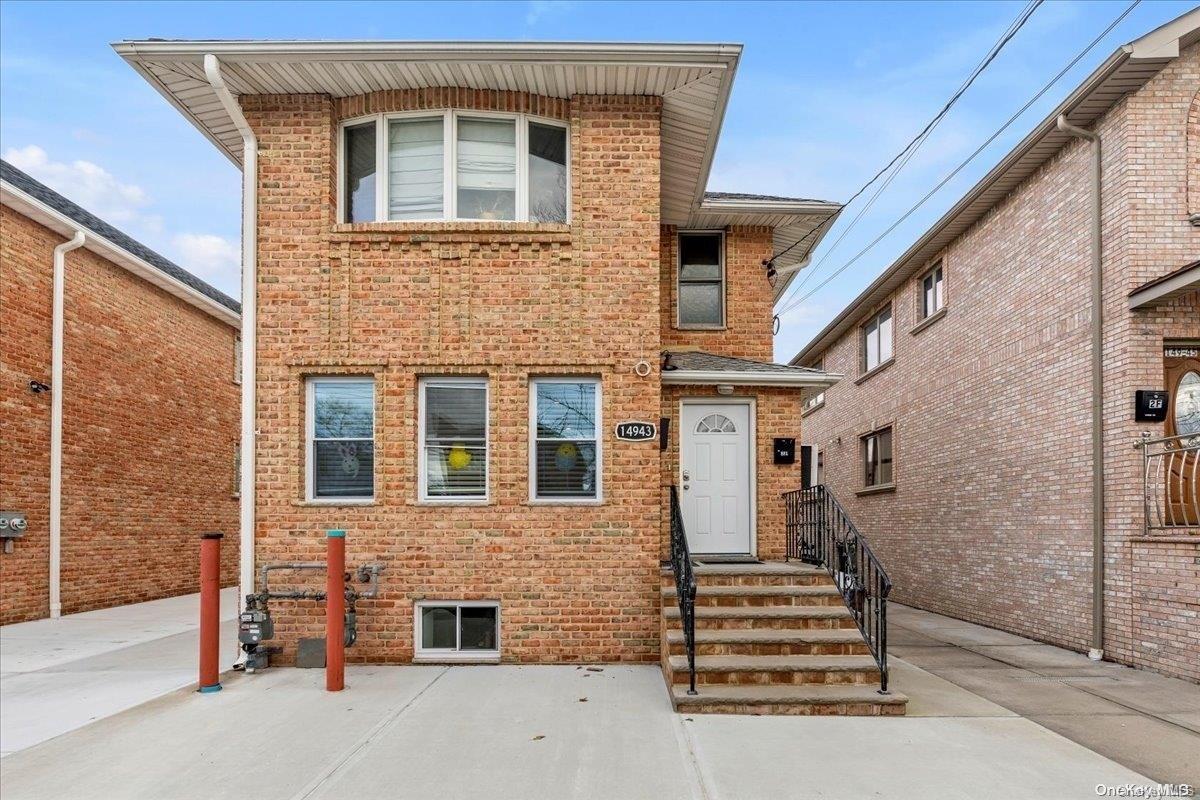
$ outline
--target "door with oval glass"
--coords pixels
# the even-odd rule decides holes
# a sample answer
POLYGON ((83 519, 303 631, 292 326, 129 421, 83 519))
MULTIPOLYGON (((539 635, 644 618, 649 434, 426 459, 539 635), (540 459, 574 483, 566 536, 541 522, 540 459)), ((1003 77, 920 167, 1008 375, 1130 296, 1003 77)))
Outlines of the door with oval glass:
POLYGON ((752 553, 752 536, 751 405, 749 401, 713 402, 684 402, 681 415, 681 509, 690 550, 694 555, 711 554, 729 554, 746 555, 752 553))
POLYGON ((1170 393, 1170 402, 1165 434, 1169 437, 1183 437, 1170 444, 1179 451, 1167 461, 1165 524, 1173 526, 1200 526, 1200 452, 1196 449, 1200 442, 1200 342, 1169 343, 1164 346, 1164 384, 1170 393))

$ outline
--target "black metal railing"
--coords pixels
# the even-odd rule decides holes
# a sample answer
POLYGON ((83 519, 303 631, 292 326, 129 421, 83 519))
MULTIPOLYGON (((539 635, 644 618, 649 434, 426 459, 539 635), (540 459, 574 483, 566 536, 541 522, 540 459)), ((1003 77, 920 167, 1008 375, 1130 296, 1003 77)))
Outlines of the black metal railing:
POLYGON ((823 485, 790 491, 783 494, 786 514, 787 558, 827 568, 880 670, 880 692, 886 694, 888 690, 887 643, 887 599, 892 586, 890 579, 869 546, 832 493, 823 485))
POLYGON ((695 640, 695 610, 696 579, 692 560, 686 537, 677 488, 673 484, 670 488, 671 511, 670 522, 670 564, 673 572, 690 678, 688 695, 696 695, 695 640))

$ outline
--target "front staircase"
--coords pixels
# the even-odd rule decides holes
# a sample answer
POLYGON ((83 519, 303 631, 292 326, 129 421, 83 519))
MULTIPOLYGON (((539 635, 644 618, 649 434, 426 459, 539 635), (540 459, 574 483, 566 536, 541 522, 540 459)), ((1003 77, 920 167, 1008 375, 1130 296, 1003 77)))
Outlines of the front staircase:
MULTIPOLYGON (((685 553, 673 553, 672 564, 662 569, 662 664, 676 711, 687 713, 786 714, 809 715, 904 715, 907 699, 903 694, 882 691, 887 683, 881 680, 887 662, 876 657, 869 642, 876 623, 862 612, 871 604, 887 597, 870 599, 849 582, 846 564, 834 570, 798 561, 725 564, 697 564, 685 553), (688 614, 694 618, 694 695, 688 649, 688 614), (687 596, 694 584, 693 603, 680 603, 680 590, 687 596)), ((682 522, 677 507, 672 510, 682 533, 682 522)), ((686 542, 672 546, 686 551, 686 542)))

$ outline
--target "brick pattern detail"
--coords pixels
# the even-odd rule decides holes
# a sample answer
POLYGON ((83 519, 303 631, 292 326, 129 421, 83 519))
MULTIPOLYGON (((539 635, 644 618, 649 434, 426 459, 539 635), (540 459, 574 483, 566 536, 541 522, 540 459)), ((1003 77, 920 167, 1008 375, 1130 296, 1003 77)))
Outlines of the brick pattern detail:
MULTIPOLYGON (((846 335, 824 353, 824 367, 848 377, 826 393, 826 404, 804 418, 805 441, 824 449, 825 482, 830 484, 893 576, 895 600, 1078 650, 1091 646, 1090 269, 1089 228, 1090 144, 1075 141, 1061 151, 945 251, 946 317, 918 332, 919 275, 893 293, 895 363, 859 384, 859 332, 846 335), (862 485, 859 436, 887 424, 894 425, 895 492, 856 497, 862 485)), ((1170 544, 1142 539, 1141 460, 1134 444, 1143 432, 1162 436, 1162 426, 1133 423, 1131 405, 1135 389, 1163 387, 1163 340, 1200 337, 1200 292, 1146 311, 1129 312, 1125 301, 1131 289, 1194 260, 1200 252, 1200 230, 1187 223, 1187 192, 1198 171, 1186 132, 1200 79, 1200 47, 1192 46, 1140 90, 1119 102, 1099 123, 1104 149, 1106 568, 1106 657, 1194 680, 1200 679, 1200 649, 1197 645, 1200 539, 1170 544)))
MULTIPOLYGON (((239 390, 232 380, 235 330, 84 248, 66 255, 61 611, 71 613, 198 591, 199 533, 214 530, 226 533, 222 555, 223 583, 236 581, 238 510, 234 496, 239 390)), ((52 249, 66 239, 9 208, 1 208, 0 245, 0 425, 7 455, 0 473, 0 509, 26 511, 30 526, 11 554, 0 555, 0 624, 48 617, 48 557, 50 393, 32 394, 29 380, 51 383, 52 249)))

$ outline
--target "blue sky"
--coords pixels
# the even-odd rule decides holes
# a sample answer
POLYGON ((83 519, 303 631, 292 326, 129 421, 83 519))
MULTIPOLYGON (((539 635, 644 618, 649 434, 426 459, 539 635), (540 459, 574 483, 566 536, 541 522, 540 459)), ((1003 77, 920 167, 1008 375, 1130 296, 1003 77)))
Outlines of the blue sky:
MULTIPOLYGON (((503 3, 103 3, 3 2, 0 7, 0 150, 7 159, 232 295, 237 295, 240 176, 233 166, 110 49, 109 43, 123 38, 303 38, 516 39, 741 42, 745 47, 708 189, 843 200, 895 154, 942 105, 1021 10, 1025 2, 918 3, 645 3, 525 2, 503 3)), ((1046 2, 975 84, 866 215, 831 253, 831 245, 856 211, 854 205, 817 252, 813 287, 872 240, 989 135, 1125 8, 1122 2, 1046 2)), ((775 357, 787 360, 918 236, 1088 73, 1119 45, 1189 10, 1194 2, 1144 2, 1032 109, 920 211, 814 297, 784 315, 775 357)))

